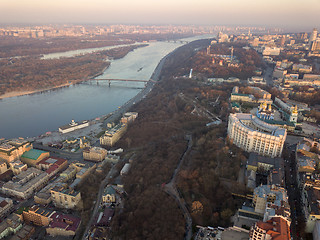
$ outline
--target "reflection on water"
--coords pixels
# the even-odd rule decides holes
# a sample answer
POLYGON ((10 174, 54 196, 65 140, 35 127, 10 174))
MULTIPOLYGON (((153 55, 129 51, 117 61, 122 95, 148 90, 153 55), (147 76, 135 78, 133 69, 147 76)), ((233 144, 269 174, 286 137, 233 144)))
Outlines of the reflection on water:
MULTIPOLYGON (((144 82, 112 82, 110 88, 107 81, 93 81, 29 95, 4 99, 0 100, 0 138, 29 137, 40 135, 48 131, 55 131, 60 126, 67 124, 73 119, 77 121, 92 119, 99 116, 105 115, 115 110, 120 106, 136 95, 144 86, 144 82)), ((148 80, 152 74, 158 63, 163 57, 176 48, 182 45, 180 42, 155 42, 146 47, 136 49, 130 53, 124 58, 112 61, 111 65, 99 78, 135 79, 142 80, 148 80)))

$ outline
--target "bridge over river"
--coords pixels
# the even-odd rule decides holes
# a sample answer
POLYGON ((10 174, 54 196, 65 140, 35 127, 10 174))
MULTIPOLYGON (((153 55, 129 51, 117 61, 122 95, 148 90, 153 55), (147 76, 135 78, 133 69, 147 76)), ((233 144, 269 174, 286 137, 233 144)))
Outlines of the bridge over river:
POLYGON ((152 82, 156 82, 155 81, 151 79, 147 80, 131 79, 124 79, 108 78, 105 78, 101 79, 87 79, 90 81, 97 81, 98 84, 98 81, 108 81, 109 87, 111 86, 111 82, 113 81, 128 82, 142 82, 146 83, 150 81, 152 82))

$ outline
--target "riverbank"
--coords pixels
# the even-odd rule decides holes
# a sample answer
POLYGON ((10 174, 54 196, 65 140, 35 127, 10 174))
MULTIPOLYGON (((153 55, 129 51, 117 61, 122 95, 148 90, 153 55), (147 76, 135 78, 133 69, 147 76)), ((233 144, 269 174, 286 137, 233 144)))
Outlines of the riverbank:
MULTIPOLYGON (((129 101, 146 87, 145 84, 137 82, 113 82, 109 88, 107 81, 88 81, 84 83, 79 83, 72 81, 73 84, 56 90, 44 89, 40 89, 38 94, 36 91, 17 92, 13 92, 2 97, 10 97, 0 100, 0 111, 7 113, 0 115, 1 126, 0 127, 0 136, 8 139, 16 137, 26 137, 39 136, 46 132, 53 132, 73 119, 77 121, 89 120, 115 111, 128 102, 128 106, 138 102, 138 100, 129 101), (30 95, 18 97, 12 97, 24 94, 30 94, 30 95)), ((149 44, 149 46, 137 49, 123 58, 113 60, 110 66, 99 78, 126 79, 148 80, 150 77, 154 80, 148 83, 146 93, 150 92, 149 85, 153 85, 157 75, 153 73, 162 58, 183 44, 171 42, 155 42, 149 44), (136 71, 142 67, 141 71, 136 71)), ((91 76, 99 71, 92 71, 87 76, 91 76)), ((83 75, 78 78, 84 80, 83 75)), ((137 99, 143 97, 142 93, 137 99)), ((76 74, 80 75, 81 71, 76 74)))
POLYGON ((108 59, 121 59, 131 52, 138 48, 142 48, 148 46, 147 44, 135 44, 132 45, 117 47, 100 51, 72 57, 65 57, 53 60, 51 59, 43 60, 33 57, 29 57, 17 60, 11 63, 7 59, 8 63, 0 66, 0 77, 1 81, 0 86, 0 99, 11 97, 18 96, 40 92, 62 87, 81 82, 85 80, 91 79, 104 73, 111 63, 108 59))
POLYGON ((64 84, 50 88, 46 88, 37 90, 27 91, 14 91, 6 93, 2 95, 0 95, 0 100, 2 99, 14 97, 28 95, 44 92, 53 90, 61 88, 70 86, 71 85, 75 83, 66 83, 68 84, 64 84))

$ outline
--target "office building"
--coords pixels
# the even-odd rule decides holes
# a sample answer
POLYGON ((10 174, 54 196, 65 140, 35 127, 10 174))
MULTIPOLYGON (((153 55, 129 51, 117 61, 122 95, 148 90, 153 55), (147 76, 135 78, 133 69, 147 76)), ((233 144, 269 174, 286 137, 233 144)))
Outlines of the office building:
POLYGON ((316 28, 314 28, 310 35, 309 42, 309 48, 310 48, 312 44, 317 38, 318 33, 316 28))
POLYGON ((264 156, 275 157, 280 157, 283 149, 283 145, 287 134, 286 129, 281 128, 267 123, 261 120, 257 117, 250 114, 237 113, 233 114, 230 114, 229 118, 228 127, 228 134, 230 141, 237 146, 248 152, 255 152, 259 154, 264 156))

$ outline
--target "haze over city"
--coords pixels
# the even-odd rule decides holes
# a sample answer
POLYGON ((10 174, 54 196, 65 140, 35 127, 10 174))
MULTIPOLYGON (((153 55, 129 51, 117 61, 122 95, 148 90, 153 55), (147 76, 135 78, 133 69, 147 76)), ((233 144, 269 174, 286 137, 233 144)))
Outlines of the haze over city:
POLYGON ((121 240, 167 239, 188 240, 311 240, 320 240, 320 13, 320 0, 147 0, 0 0, 0 239, 17 240, 37 239, 94 240, 106 239, 121 240))
POLYGON ((296 0, 291 1, 287 0, 279 1, 274 0, 266 1, 258 1, 248 0, 240 1, 236 0, 218 1, 202 0, 198 1, 192 0, 178 0, 172 1, 168 0, 156 1, 138 0, 132 1, 128 0, 114 1, 92 0, 93 1, 75 0, 63 1, 61 0, 51 1, 29 0, 31 1, 19 0, 15 1, 7 0, 2 0, 0 4, 1 11, 0 22, 4 24, 74 23, 107 24, 121 23, 124 24, 195 24, 248 25, 256 25, 277 26, 282 27, 288 30, 297 31, 309 29, 318 25, 320 18, 318 12, 320 8, 320 2, 316 0, 307 0, 303 2, 296 0))

